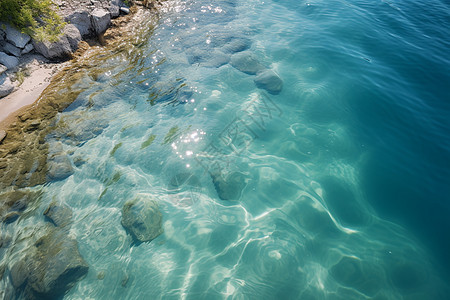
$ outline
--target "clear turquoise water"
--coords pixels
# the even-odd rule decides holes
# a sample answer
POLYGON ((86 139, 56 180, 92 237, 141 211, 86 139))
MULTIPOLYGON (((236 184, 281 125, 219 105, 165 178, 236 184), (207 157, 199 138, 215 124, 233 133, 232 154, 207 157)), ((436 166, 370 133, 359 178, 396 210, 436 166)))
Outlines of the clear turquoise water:
MULTIPOLYGON (((59 116, 59 128, 48 137, 51 152, 65 150, 76 168, 74 174, 65 180, 51 182, 43 188, 43 199, 10 230, 15 235, 32 235, 43 221, 42 212, 55 198, 73 208, 75 220, 70 234, 77 239, 81 253, 90 266, 89 275, 66 294, 65 299, 449 299, 450 241, 450 97, 449 59, 450 5, 443 1, 298 1, 290 0, 167 1, 158 21, 143 22, 144 33, 135 46, 109 56, 104 65, 109 70, 97 78, 86 77, 73 89, 84 89, 77 100, 59 116), (151 195, 160 205, 164 220, 164 233, 152 242, 134 246, 120 223, 122 205, 129 199, 142 194, 151 195), (253 81, 255 76, 242 73, 226 62, 227 42, 239 41, 267 68, 276 72, 284 82, 282 92, 275 96, 257 88, 253 81), (212 181, 219 175, 239 174, 239 180, 221 190, 212 181), (221 193, 234 196, 236 200, 221 200, 221 193), (146 147, 142 144, 153 135, 156 139, 146 147), (106 275, 102 281, 96 277, 101 271, 106 275), (184 185, 181 179, 190 176, 184 185)), ((16 247, 27 249, 26 241, 16 247)), ((15 254, 8 258, 12 261, 21 255, 15 254)))

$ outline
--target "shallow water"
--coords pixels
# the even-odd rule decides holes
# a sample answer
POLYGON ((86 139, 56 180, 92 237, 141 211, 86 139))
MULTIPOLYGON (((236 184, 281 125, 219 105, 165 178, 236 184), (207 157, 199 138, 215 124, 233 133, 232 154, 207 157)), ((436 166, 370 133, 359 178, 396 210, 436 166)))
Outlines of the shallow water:
MULTIPOLYGON (((450 207, 449 66, 448 61, 450 6, 441 1, 399 3, 395 1, 235 1, 197 1, 167 1, 159 19, 142 21, 143 33, 126 50, 105 55, 100 76, 82 78, 74 88, 83 90, 75 102, 58 117, 57 129, 47 137, 51 154, 66 151, 74 167, 74 174, 63 180, 50 182, 42 188, 43 198, 13 225, 1 228, 14 236, 31 236, 43 221, 42 213, 55 198, 73 208, 74 221, 69 234, 78 241, 80 252, 90 266, 88 276, 71 289, 64 299, 446 299, 449 295, 450 207), (158 201, 163 217, 164 234, 149 243, 134 245, 121 224, 121 209, 126 200, 145 194, 158 201), (232 54, 243 51, 252 54, 263 70, 272 70, 284 81, 281 93, 273 94, 254 85, 255 75, 245 74, 228 63, 232 54), (220 178, 227 178, 228 184, 221 184, 220 178)), ((27 239, 17 239, 16 249, 27 249, 27 239)), ((13 263, 22 252, 18 250, 4 258, 13 263)))

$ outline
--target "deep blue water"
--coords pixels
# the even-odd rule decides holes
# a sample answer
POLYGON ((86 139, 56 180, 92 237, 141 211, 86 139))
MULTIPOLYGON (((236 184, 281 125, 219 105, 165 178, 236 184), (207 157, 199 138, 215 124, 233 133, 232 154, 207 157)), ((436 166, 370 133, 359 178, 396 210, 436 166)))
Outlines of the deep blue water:
POLYGON ((90 266, 89 274, 66 295, 66 299, 450 299, 450 113, 450 3, 443 1, 354 1, 234 0, 165 1, 159 20, 145 20, 136 42, 120 52, 107 54, 101 77, 84 76, 74 88, 84 90, 75 102, 59 116, 59 128, 48 137, 51 152, 67 151, 76 171, 65 180, 52 182, 43 187, 43 200, 13 228, 7 227, 11 234, 33 235, 36 224, 42 223, 42 212, 54 198, 70 206, 76 218, 70 234, 77 239, 81 253, 90 266), (149 243, 134 245, 120 223, 122 206, 127 200, 140 195, 150 196, 158 202, 163 216, 164 233, 149 243), (255 86, 255 76, 241 72, 228 62, 239 53, 251 54, 264 70, 272 70, 283 80, 283 87, 278 95, 255 86), (98 272, 104 272, 106 278, 98 280, 98 272))

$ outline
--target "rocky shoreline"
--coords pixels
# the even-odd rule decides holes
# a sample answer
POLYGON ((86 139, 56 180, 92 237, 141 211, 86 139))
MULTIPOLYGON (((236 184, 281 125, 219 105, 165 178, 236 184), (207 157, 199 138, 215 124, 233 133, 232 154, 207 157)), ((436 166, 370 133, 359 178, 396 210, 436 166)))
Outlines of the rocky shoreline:
MULTIPOLYGON (((45 138, 56 126, 55 117, 75 100, 81 91, 70 88, 87 76, 95 79, 106 70, 101 69, 103 59, 112 51, 123 51, 132 44, 133 32, 142 19, 151 17, 156 14, 133 5, 122 18, 111 19, 111 13, 106 17, 108 26, 98 36, 94 22, 80 24, 89 25, 89 34, 83 37, 86 41, 80 40, 75 51, 71 48, 70 59, 54 77, 41 96, 36 95, 36 102, 20 109, 8 118, 0 127, 0 225, 2 229, 0 236, 0 280, 6 281, 6 288, 3 292, 0 281, 0 298, 15 299, 23 297, 30 299, 40 299, 59 298, 87 274, 89 266, 78 251, 78 242, 69 233, 72 215, 71 209, 65 205, 63 199, 59 199, 48 207, 41 218, 48 222, 38 223, 27 237, 15 236, 13 228, 20 218, 34 210, 41 197, 40 186, 46 183, 50 175, 61 179, 70 174, 68 153, 50 151, 45 138), (26 251, 18 250, 24 242, 27 246, 26 251)), ((133 218, 142 218, 131 209, 124 209, 125 227, 133 237, 143 235, 137 242, 152 240, 163 231, 160 227, 149 226, 150 233, 137 233, 127 222, 134 224, 133 218)), ((143 215, 147 219, 157 217, 155 225, 161 226, 161 216, 155 203, 147 201, 144 206, 149 212, 143 215)), ((95 4, 87 9, 88 14, 99 10, 99 5, 120 1, 88 1, 95 4)), ((48 50, 54 48, 69 49, 58 46, 70 44, 65 34, 54 46, 45 46, 48 50)), ((70 11, 70 3, 75 4, 75 0, 69 1, 58 1, 59 5, 64 6, 70 11)), ((69 57, 59 55, 52 58, 59 62, 69 57)), ((135 200, 131 203, 137 207, 139 203, 146 199, 135 200)), ((9 76, 15 69, 10 69, 3 73, 9 76)), ((40 54, 50 64, 50 57, 46 58, 40 54)), ((35 53, 39 47, 33 46, 35 53)), ((79 30, 73 22, 71 25, 79 30)))
POLYGON ((31 57, 41 63, 47 64, 53 61, 60 62, 72 58, 74 52, 78 49, 79 41, 100 38, 111 25, 113 19, 130 13, 130 8, 121 0, 98 0, 94 1, 86 0, 77 1, 71 0, 56 0, 54 2, 58 13, 66 23, 62 34, 56 42, 43 41, 39 41, 26 34, 22 33, 11 25, 4 23, 0 23, 0 98, 7 96, 14 91, 21 82, 26 74, 21 71, 25 69, 31 57))

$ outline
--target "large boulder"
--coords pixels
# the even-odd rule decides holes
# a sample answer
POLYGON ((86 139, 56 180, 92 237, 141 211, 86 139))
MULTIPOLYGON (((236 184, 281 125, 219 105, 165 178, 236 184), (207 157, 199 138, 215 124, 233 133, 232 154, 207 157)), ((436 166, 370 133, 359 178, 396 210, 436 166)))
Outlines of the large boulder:
POLYGON ((94 10, 93 10, 91 14, 93 28, 95 33, 98 35, 104 33, 111 23, 111 17, 109 11, 108 11, 104 9, 98 8, 94 10))
POLYGON ((65 18, 65 21, 75 26, 83 37, 89 36, 93 31, 91 22, 91 18, 88 12, 86 11, 77 11, 70 15, 65 18))
POLYGON ((14 90, 14 86, 8 77, 4 74, 3 74, 1 75, 0 76, 0 98, 4 97, 8 95, 14 90))
POLYGON ((163 232, 162 225, 162 216, 157 203, 149 198, 144 196, 145 197, 140 197, 127 201, 122 208, 122 225, 133 238, 137 242, 145 242, 153 240, 163 232))
POLYGON ((6 41, 3 45, 3 50, 7 53, 13 55, 17 57, 21 55, 21 53, 22 49, 18 48, 15 46, 7 42, 6 41))
POLYGON ((0 64, 1 64, 5 66, 9 69, 13 69, 18 66, 19 62, 17 58, 13 56, 7 55, 6 53, 2 52, 0 52, 0 64))
POLYGON ((66 25, 63 32, 67 39, 73 52, 75 52, 78 48, 78 44, 82 39, 81 34, 79 30, 76 26, 72 24, 67 24, 69 25, 66 25))
POLYGON ((0 26, 4 27, 4 31, 6 34, 6 40, 15 46, 22 49, 30 41, 31 37, 28 35, 20 32, 20 31, 8 24, 1 23, 0 26))
POLYGON ((38 52, 47 58, 52 60, 59 59, 66 59, 72 57, 72 49, 69 41, 66 35, 62 35, 56 42, 44 41, 39 41, 33 40, 33 45, 37 52, 38 52))
POLYGON ((249 52, 245 51, 246 52, 240 52, 235 54, 231 56, 231 60, 230 62, 233 67, 247 74, 254 75, 264 70, 265 69, 263 65, 259 62, 255 56, 249 52))
POLYGON ((283 82, 281 79, 274 71, 270 70, 266 70, 257 74, 256 79, 255 77, 254 81, 257 87, 261 89, 265 89, 268 92, 275 95, 280 93, 283 87, 283 82))
POLYGON ((22 295, 24 299, 61 299, 65 293, 87 274, 89 267, 79 253, 77 241, 70 237, 65 232, 55 229, 49 229, 49 232, 38 240, 29 250, 28 254, 11 268, 10 275, 13 286, 22 295))

